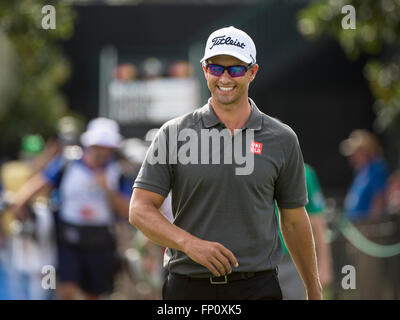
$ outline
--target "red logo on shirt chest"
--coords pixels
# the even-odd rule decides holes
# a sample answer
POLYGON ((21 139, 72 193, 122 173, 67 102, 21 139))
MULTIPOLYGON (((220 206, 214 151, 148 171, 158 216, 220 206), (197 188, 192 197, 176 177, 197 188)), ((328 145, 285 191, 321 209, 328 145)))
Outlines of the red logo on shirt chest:
POLYGON ((261 154, 262 152, 262 143, 260 143, 253 141, 250 146, 250 152, 257 154, 261 154))

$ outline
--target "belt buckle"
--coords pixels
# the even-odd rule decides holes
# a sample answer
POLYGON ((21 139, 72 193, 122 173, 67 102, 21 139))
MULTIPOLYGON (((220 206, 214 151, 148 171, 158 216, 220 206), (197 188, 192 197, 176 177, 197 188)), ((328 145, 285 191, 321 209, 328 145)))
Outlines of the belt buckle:
POLYGON ((210 283, 213 284, 227 284, 228 282, 227 275, 223 275, 225 276, 216 277, 210 276, 210 283), (223 277, 223 280, 221 281, 216 281, 212 279, 219 278, 220 278, 223 277))

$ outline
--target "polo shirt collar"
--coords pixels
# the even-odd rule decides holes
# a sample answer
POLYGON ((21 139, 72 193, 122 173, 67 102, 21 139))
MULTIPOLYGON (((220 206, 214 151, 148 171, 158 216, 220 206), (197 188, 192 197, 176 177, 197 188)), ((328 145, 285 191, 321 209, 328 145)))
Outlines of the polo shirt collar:
POLYGON ((214 110, 211 105, 211 98, 209 98, 208 103, 202 108, 201 112, 203 123, 203 124, 206 128, 210 128, 217 125, 217 124, 222 123, 216 114, 214 110))
MULTIPOLYGON (((252 108, 251 114, 248 120, 242 129, 249 129, 260 130, 262 127, 262 115, 260 111, 252 99, 248 98, 252 108)), ((210 128, 220 123, 222 124, 221 120, 219 119, 211 105, 211 98, 209 98, 208 102, 203 108, 202 112, 201 112, 203 123, 206 128, 210 128)))
POLYGON ((249 99, 252 109, 251 115, 246 123, 243 128, 251 129, 256 130, 261 130, 262 128, 262 123, 263 119, 261 111, 258 108, 254 102, 250 97, 249 99))

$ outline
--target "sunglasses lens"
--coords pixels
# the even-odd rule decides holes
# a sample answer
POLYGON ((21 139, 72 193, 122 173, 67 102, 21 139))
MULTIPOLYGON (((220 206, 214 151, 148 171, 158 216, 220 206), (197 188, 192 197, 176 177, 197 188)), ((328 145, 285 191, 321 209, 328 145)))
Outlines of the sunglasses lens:
POLYGON ((243 76, 246 72, 246 67, 244 66, 233 66, 228 68, 228 73, 229 73, 231 77, 239 77, 243 76))
MULTIPOLYGON (((231 77, 240 77, 242 76, 246 73, 247 69, 245 66, 239 66, 241 65, 237 66, 233 66, 227 67, 228 72, 231 77)), ((210 73, 215 76, 220 76, 224 73, 225 67, 220 65, 213 64, 209 64, 207 67, 210 73)))
POLYGON ((222 75, 224 71, 224 67, 217 65, 213 65, 211 64, 209 65, 208 66, 209 71, 212 75, 216 76, 220 76, 222 75))

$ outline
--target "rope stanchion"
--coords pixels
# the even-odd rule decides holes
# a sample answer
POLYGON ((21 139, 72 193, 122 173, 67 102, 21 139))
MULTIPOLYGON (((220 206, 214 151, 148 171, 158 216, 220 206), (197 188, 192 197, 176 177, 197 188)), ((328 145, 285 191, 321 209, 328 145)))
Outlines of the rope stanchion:
POLYGON ((389 245, 384 245, 378 244, 372 241, 367 238, 346 218, 342 217, 342 218, 338 225, 339 230, 348 241, 355 247, 362 252, 370 256, 380 258, 389 258, 400 254, 400 243, 393 244, 389 245))

